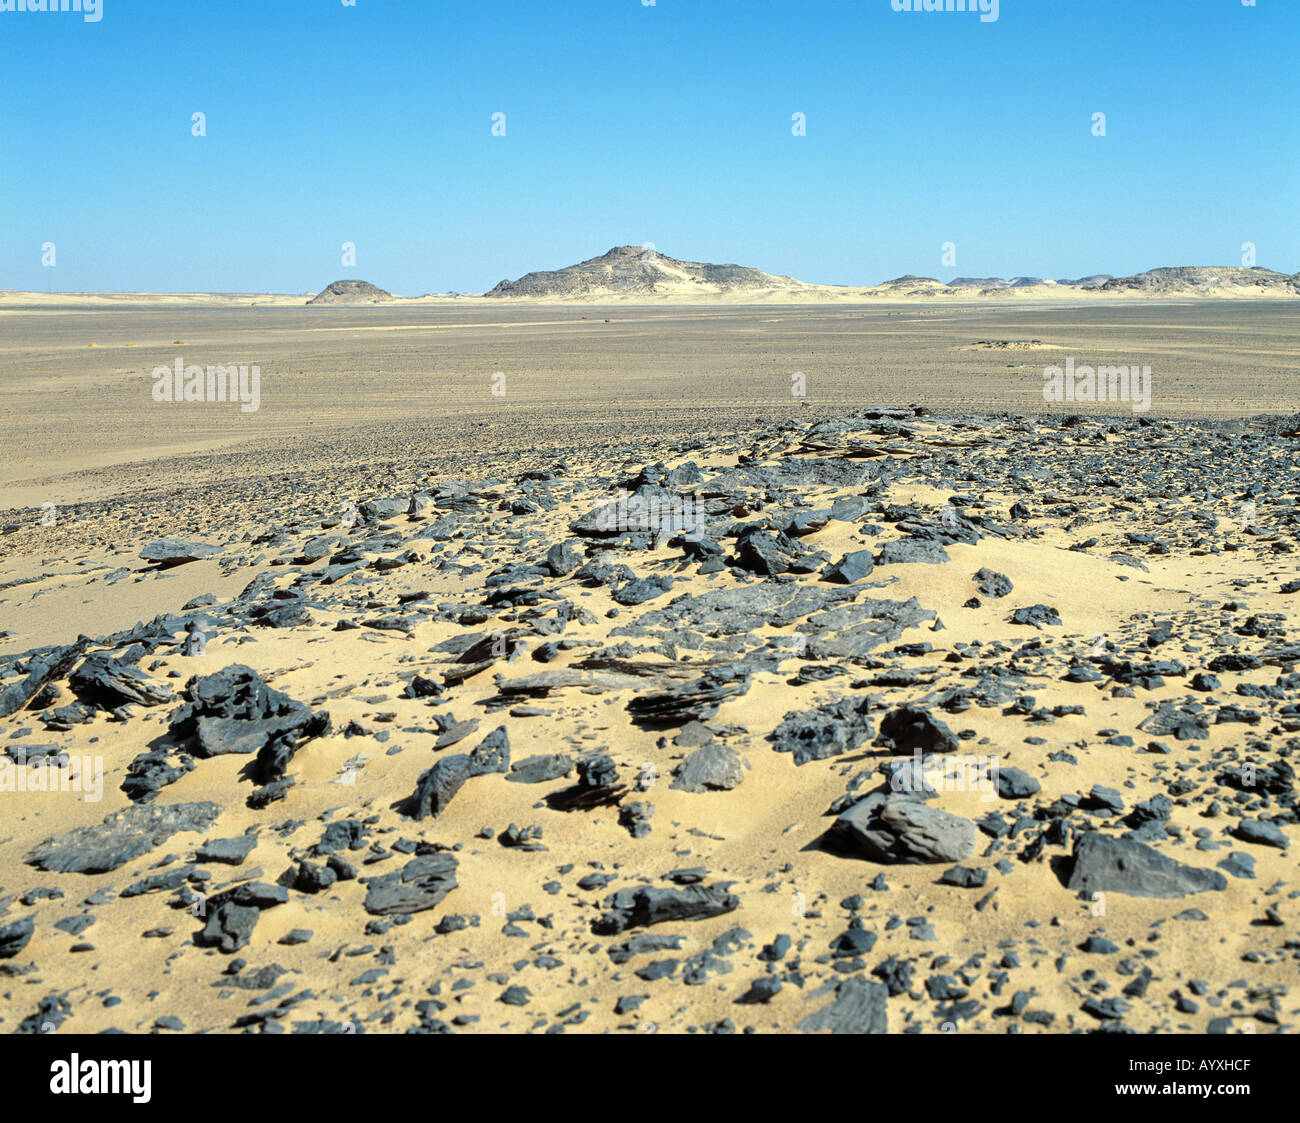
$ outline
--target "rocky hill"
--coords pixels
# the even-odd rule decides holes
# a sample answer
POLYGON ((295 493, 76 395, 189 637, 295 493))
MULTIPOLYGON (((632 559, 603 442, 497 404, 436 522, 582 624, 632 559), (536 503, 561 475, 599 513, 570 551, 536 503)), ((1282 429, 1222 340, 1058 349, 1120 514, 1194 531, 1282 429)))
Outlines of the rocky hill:
POLYGON ((393 300, 392 294, 368 282, 360 280, 340 280, 332 283, 306 303, 310 305, 331 304, 360 304, 381 303, 393 300))
POLYGON ((1300 294, 1300 274, 1291 275, 1260 267, 1190 267, 1157 268, 1127 277, 1113 278, 1100 286, 1102 291, 1139 290, 1156 294, 1195 294, 1226 290, 1258 289, 1262 294, 1287 296, 1300 294))
MULTIPOLYGON (((991 277, 958 277, 948 282, 911 273, 867 287, 813 284, 746 266, 685 261, 659 253, 651 246, 622 245, 602 255, 563 268, 530 272, 516 280, 503 280, 482 296, 489 298, 584 300, 725 298, 800 302, 868 298, 1067 297, 1074 294, 1165 297, 1300 297, 1300 273, 1292 275, 1264 268, 1190 266, 1153 269, 1127 277, 1101 273, 1073 279, 1047 279, 1039 276, 991 277)), ((335 281, 306 303, 356 305, 384 303, 403 299, 360 279, 335 281)), ((416 299, 445 299, 463 294, 439 293, 416 299)))
POLYGON ((604 255, 556 270, 532 272, 515 281, 503 280, 485 295, 489 297, 590 297, 633 294, 702 295, 813 288, 791 278, 769 274, 757 269, 730 264, 715 264, 683 261, 663 255, 648 247, 626 245, 613 248, 604 255))

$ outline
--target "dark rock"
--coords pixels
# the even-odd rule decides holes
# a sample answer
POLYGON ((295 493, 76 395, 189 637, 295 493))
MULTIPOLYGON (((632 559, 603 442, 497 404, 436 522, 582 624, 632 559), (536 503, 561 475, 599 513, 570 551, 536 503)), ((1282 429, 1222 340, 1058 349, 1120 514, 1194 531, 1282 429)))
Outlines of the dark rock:
POLYGON ((435 907, 449 892, 457 887, 456 873, 458 862, 450 853, 441 852, 416 856, 410 860, 401 871, 369 879, 364 906, 368 913, 379 916, 412 914, 435 907))
POLYGON ((530 990, 526 987, 514 985, 507 988, 498 999, 501 1003, 514 1006, 526 1006, 530 1001, 532 996, 530 990))
POLYGON ((916 563, 931 564, 941 564, 950 561, 949 555, 937 541, 915 537, 905 537, 886 542, 875 560, 875 565, 906 564, 916 563))
POLYGON ((856 926, 852 926, 831 942, 831 955, 836 958, 854 957, 870 953, 878 939, 876 932, 856 926))
POLYGON ((626 606, 639 605, 664 594, 672 589, 674 580, 671 576, 650 576, 633 580, 612 594, 612 599, 618 604, 626 606))
POLYGON ((1036 779, 1019 769, 1011 767, 1003 768, 999 767, 996 771, 996 784, 999 797, 1016 800, 1029 797, 1040 791, 1041 785, 1036 779))
POLYGON ((410 498, 390 497, 392 498, 377 498, 365 501, 358 508, 359 521, 364 524, 376 524, 410 512, 411 502, 410 498))
POLYGON ((994 598, 1001 598, 1013 591, 1013 584, 1005 575, 987 568, 982 568, 975 573, 973 578, 980 593, 986 596, 994 598))
POLYGON ((955 866, 941 874, 940 884, 950 885, 962 888, 983 888, 988 882, 988 869, 973 869, 961 866, 955 866))
POLYGON ((834 1002, 798 1022, 796 1027, 800 1032, 811 1033, 829 1030, 834 1034, 887 1034, 887 1002, 888 992, 885 986, 852 975, 839 984, 834 1002))
POLYGON ((744 695, 749 689, 751 681, 748 669, 742 666, 713 668, 695 681, 660 691, 643 694, 630 700, 626 707, 635 723, 646 727, 679 726, 693 720, 701 721, 715 716, 722 702, 744 695))
POLYGON ((66 676, 81 657, 90 642, 89 638, 82 636, 74 644, 50 649, 29 659, 26 676, 0 690, 0 717, 6 717, 20 710, 25 706, 52 681, 66 676))
POLYGON ((1259 820, 1243 819, 1232 830, 1233 837, 1245 842, 1276 847, 1282 849, 1287 849, 1290 841, 1280 828, 1273 823, 1259 820))
POLYGON ((712 790, 732 790, 744 780, 744 770, 738 754, 729 747, 714 743, 703 746, 688 756, 674 771, 676 778, 672 783, 671 788, 697 793, 712 790))
POLYGON ((303 545, 298 556, 294 560, 296 565, 310 565, 329 556, 336 551, 343 541, 339 536, 318 536, 306 541, 303 545))
POLYGON ((856 803, 841 814, 828 833, 828 842, 836 847, 859 853, 875 862, 916 864, 961 861, 970 857, 974 851, 976 828, 970 821, 948 813, 909 796, 877 792, 856 803))
POLYGON ((240 865, 259 842, 256 835, 246 834, 230 838, 205 841, 196 851, 196 863, 212 862, 231 865, 240 865))
POLYGON ((809 535, 824 528, 833 516, 830 508, 798 512, 785 526, 785 533, 793 537, 809 535))
POLYGON ((415 791, 407 806, 407 812, 417 819, 439 816, 468 779, 490 773, 506 773, 509 767, 510 748, 507 730, 503 725, 492 732, 469 754, 455 754, 441 758, 419 778, 415 791))
POLYGON ((220 553, 221 548, 209 544, 168 539, 163 539, 147 543, 138 556, 147 561, 154 562, 160 568, 170 568, 178 565, 212 557, 220 553))
POLYGON ((169 685, 152 680, 136 666, 102 653, 97 653, 87 657, 80 667, 70 675, 69 685, 80 698, 108 710, 113 710, 127 704, 137 704, 145 706, 159 705, 171 699, 172 691, 169 685))
POLYGON ((276 759, 284 754, 286 762, 302 741, 328 733, 331 724, 327 711, 316 712, 285 694, 267 687, 258 673, 245 666, 233 664, 213 674, 193 677, 186 683, 185 696, 190 700, 175 712, 171 721, 171 735, 183 743, 193 742, 196 755, 206 757, 229 754, 268 754, 255 770, 264 782, 278 778, 283 766, 277 770, 276 759))
POLYGON ((1180 864, 1141 842, 1109 836, 1097 831, 1087 831, 1075 837, 1074 862, 1067 888, 1083 893, 1114 892, 1136 897, 1168 899, 1209 890, 1223 890, 1228 885, 1223 875, 1212 870, 1180 864))
POLYGON ((54 927, 74 937, 79 936, 96 922, 96 917, 90 914, 81 914, 64 918, 55 922, 54 927))
MULTIPOLYGON (((1167 821, 1171 814, 1173 805, 1169 797, 1158 794, 1136 805, 1129 814, 1125 817, 1125 821, 1134 828, 1139 828, 1149 823, 1162 823, 1167 821)), ((1119 806, 1122 807, 1122 799, 1119 806)))
POLYGON ((437 697, 444 692, 443 686, 435 681, 417 673, 412 678, 404 692, 407 697, 417 698, 422 697, 437 697))
POLYGON ((664 889, 652 887, 639 887, 620 890, 604 901, 605 913, 592 924, 593 932, 599 935, 614 935, 633 927, 645 927, 669 921, 694 921, 728 913, 740 907, 740 900, 723 886, 690 885, 679 889, 664 889))
POLYGON ((553 576, 562 577, 571 573, 580 565, 582 560, 577 548, 578 544, 575 540, 570 539, 550 547, 546 555, 545 564, 553 576))
POLYGON ((563 754, 543 754, 529 757, 512 765, 512 769, 505 779, 518 783, 541 783, 565 777, 573 771, 574 765, 571 758, 563 754))
POLYGON ((510 765, 510 745, 506 727, 500 726, 488 734, 469 755, 468 759, 470 776, 479 776, 491 773, 506 773, 510 765))
POLYGON ((1217 868, 1221 869, 1239 879, 1252 879, 1256 876, 1254 870, 1255 864, 1254 857, 1246 853, 1234 851, 1225 859, 1217 864, 1217 868))
POLYGON ((869 508, 869 503, 864 497, 857 495, 851 495, 838 498, 832 506, 830 513, 830 519, 846 522, 851 522, 865 515, 869 508))
POLYGON ((164 746, 155 750, 141 754, 130 762, 121 789, 132 802, 148 803, 152 801, 161 789, 175 782, 195 768, 194 761, 186 754, 181 754, 176 764, 171 763, 168 751, 164 746))
POLYGON ((338 875, 331 867, 302 860, 292 872, 292 886, 296 891, 311 894, 319 893, 333 885, 339 880, 338 875))
POLYGON ((642 933, 633 936, 622 943, 610 946, 607 953, 613 963, 622 964, 639 955, 660 951, 680 949, 684 936, 656 933, 642 933))
POLYGON ((458 743, 477 729, 479 722, 477 718, 464 721, 457 721, 452 714, 436 714, 432 720, 433 724, 438 733, 434 746, 437 751, 458 743))
POLYGON ((598 790, 612 787, 618 783, 618 775, 616 767, 611 757, 605 754, 600 754, 582 758, 576 763, 580 786, 589 790, 598 790))
POLYGON ((1014 624, 1038 627, 1047 626, 1060 626, 1062 622, 1058 610, 1054 607, 1038 604, 1031 606, 1015 609, 1009 621, 1014 624))
POLYGON ((165 841, 175 833, 187 831, 199 832, 208 829, 223 809, 217 803, 189 803, 164 806, 134 805, 109 815, 98 825, 78 828, 66 834, 47 839, 23 856, 26 863, 51 872, 102 873, 116 869, 165 841))
POLYGON ((741 587, 679 597, 664 606, 651 609, 641 615, 639 623, 646 627, 687 628, 718 636, 739 635, 757 631, 764 627, 785 627, 817 611, 843 604, 859 595, 856 589, 817 587, 794 583, 760 582, 741 587))
POLYGON ((1159 736, 1173 735, 1179 741, 1208 739, 1209 734, 1208 725, 1204 716, 1165 702, 1153 713, 1137 726, 1139 730, 1159 736))
POLYGON ((123 898, 129 898, 155 892, 170 891, 180 888, 195 872, 196 867, 192 865, 183 865, 144 878, 124 888, 119 895, 123 898))
POLYGON ((227 902, 209 911, 204 929, 193 938, 197 946, 218 948, 223 954, 232 954, 243 947, 247 946, 260 915, 259 908, 227 902))
POLYGON ((654 813, 654 805, 644 801, 632 801, 621 805, 619 812, 619 824, 628 830, 634 839, 641 839, 649 836, 651 832, 650 820, 654 813))
POLYGON ((796 548, 784 535, 773 535, 755 526, 743 532, 738 539, 736 555, 738 567, 763 576, 774 576, 789 572, 796 548))
POLYGON ((909 754, 915 753, 950 752, 960 749, 960 741, 944 722, 931 716, 928 712, 911 706, 902 706, 893 710, 882 719, 878 744, 888 740, 897 752, 909 754))
POLYGON ((1093 786, 1088 795, 1080 804, 1086 808, 1107 810, 1118 812, 1124 809, 1123 796, 1115 789, 1098 784, 1093 786))
POLYGON ((815 710, 788 712, 770 738, 775 752, 791 752, 795 764, 800 766, 810 761, 834 757, 857 748, 871 736, 874 728, 868 713, 871 703, 867 697, 828 703, 815 710))
POLYGON ((774 975, 763 975, 753 981, 745 994, 736 1000, 743 1004, 763 1004, 768 1002, 781 990, 783 985, 780 979, 774 975))
POLYGON ((437 816, 443 811, 472 774, 468 754, 454 754, 440 759, 420 776, 408 811, 416 820, 437 816))
POLYGON ((26 946, 35 930, 35 923, 32 918, 26 917, 7 924, 0 924, 0 960, 14 957, 26 946))
POLYGON ((873 571, 874 563, 872 552, 867 549, 847 552, 837 563, 824 571, 823 576, 826 580, 839 583, 851 584, 860 580, 867 576, 873 571))

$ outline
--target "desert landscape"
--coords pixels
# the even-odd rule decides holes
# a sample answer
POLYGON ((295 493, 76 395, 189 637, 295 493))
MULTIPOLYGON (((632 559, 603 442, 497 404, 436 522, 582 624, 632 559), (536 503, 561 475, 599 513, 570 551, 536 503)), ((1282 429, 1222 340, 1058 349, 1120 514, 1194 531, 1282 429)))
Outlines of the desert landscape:
MULTIPOLYGON (((23 103, 0 123, 0 688, 0 1032, 15 1048, 14 1113, 66 1109, 69 1094, 187 1109, 234 1094, 268 1114, 373 1113, 408 1090, 416 1038, 552 1036, 652 1041, 651 1063, 691 1036, 762 1038, 819 1050, 826 1035, 871 1035, 870 1073, 940 1109, 970 1110, 972 1076, 1038 1103, 1293 1097, 1288 1041, 1300 1027, 1300 622, 1300 238, 1294 97, 1300 5, 901 0, 394 3, 150 4, 135 0, 0 0, 0 58, 23 103)), ((512 1071, 505 1092, 530 1109, 554 1082, 559 1051, 512 1071)), ((695 1109, 746 1110, 717 1068, 690 1084, 695 1109)))
POLYGON ((1294 752, 1300 744, 1300 640, 1288 616, 1297 581, 1300 413, 1295 298, 1240 300, 1190 295, 935 299, 922 293, 875 302, 745 303, 743 277, 712 305, 663 294, 628 303, 618 282, 576 301, 538 287, 526 295, 390 302, 345 284, 330 299, 9 297, 0 302, 6 386, 0 693, 4 762, 3 1025, 18 1032, 444 1032, 1281 1033, 1295 1020, 1294 752), (1155 402, 1044 402, 1045 364, 1146 362, 1155 402), (152 389, 191 363, 259 364, 258 401, 154 401, 152 389))

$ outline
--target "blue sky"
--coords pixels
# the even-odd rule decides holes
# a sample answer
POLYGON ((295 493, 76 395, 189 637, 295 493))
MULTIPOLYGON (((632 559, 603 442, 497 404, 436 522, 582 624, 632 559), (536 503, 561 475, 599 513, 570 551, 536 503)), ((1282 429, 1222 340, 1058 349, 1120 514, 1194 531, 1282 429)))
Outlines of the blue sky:
POLYGON ((534 269, 557 268, 630 242, 689 260, 741 263, 821 283, 871 284, 900 274, 1063 277, 1185 264, 1240 264, 1242 242, 1254 242, 1260 266, 1300 271, 1300 123, 1293 86, 1300 59, 1300 0, 1000 0, 996 22, 968 13, 895 12, 885 0, 355 0, 105 0, 98 23, 74 13, 0 11, 0 65, 7 107, 0 115, 0 289, 311 292, 340 277, 362 277, 400 294, 479 290, 534 269), (956 267, 941 264, 942 243, 956 244, 956 267), (356 266, 341 265, 342 243, 356 244, 356 266), (193 113, 205 113, 207 136, 192 136, 193 113), (1092 135, 1094 112, 1106 113, 1106 137, 1092 135), (806 114, 806 136, 792 136, 793 113, 806 114), (40 265, 45 242, 55 243, 56 266, 40 265), (495 112, 505 113, 505 137, 491 135, 495 112))

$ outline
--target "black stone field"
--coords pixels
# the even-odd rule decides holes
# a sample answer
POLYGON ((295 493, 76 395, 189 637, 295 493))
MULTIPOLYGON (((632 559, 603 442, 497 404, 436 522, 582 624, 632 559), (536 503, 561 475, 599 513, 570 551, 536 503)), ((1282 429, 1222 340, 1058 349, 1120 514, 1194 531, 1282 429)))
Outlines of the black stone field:
POLYGON ((1275 413, 1231 420, 942 412, 920 407, 789 408, 779 416, 713 415, 708 427, 553 428, 524 450, 469 425, 459 443, 398 426, 391 439, 313 437, 311 463, 246 451, 170 460, 156 478, 90 468, 64 477, 53 523, 35 501, 6 511, 0 580, 0 1032, 455 1033, 468 1032, 1279 1033, 1300 1022, 1297 766, 1300 761, 1300 416, 1275 413))

